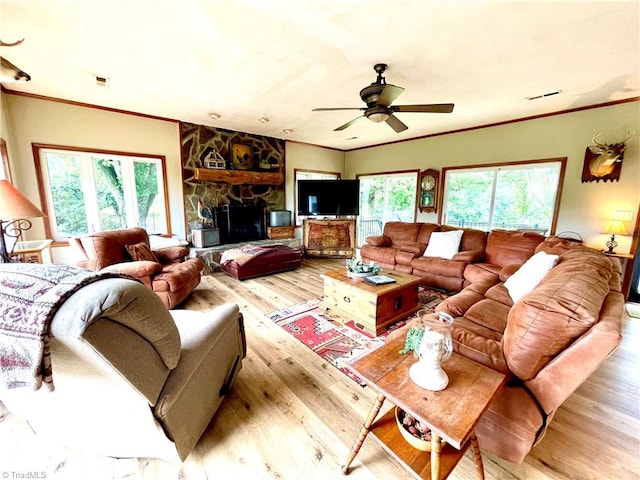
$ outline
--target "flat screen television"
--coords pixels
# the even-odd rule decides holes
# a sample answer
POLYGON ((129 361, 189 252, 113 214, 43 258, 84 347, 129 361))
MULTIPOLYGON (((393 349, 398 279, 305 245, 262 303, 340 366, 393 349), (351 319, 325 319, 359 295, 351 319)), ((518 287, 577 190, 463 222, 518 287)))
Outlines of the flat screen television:
POLYGON ((297 187, 297 214, 305 216, 326 215, 359 215, 359 180, 349 179, 343 180, 299 180, 297 187))

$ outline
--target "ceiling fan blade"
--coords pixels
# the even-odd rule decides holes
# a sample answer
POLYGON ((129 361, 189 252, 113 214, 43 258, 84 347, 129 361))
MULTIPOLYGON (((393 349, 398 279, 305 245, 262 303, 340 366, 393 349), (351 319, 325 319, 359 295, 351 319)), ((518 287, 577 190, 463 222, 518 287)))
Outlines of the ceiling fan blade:
POLYGON ((404 88, 389 84, 386 84, 383 89, 376 103, 378 105, 386 106, 390 106, 393 102, 404 90, 404 88))
POLYGON ((389 107, 395 112, 412 112, 439 113, 451 113, 454 108, 454 104, 450 103, 445 104, 434 104, 412 105, 401 105, 389 107))
POLYGON ((340 131, 345 129, 357 122, 359 120, 363 118, 365 118, 363 114, 362 116, 357 117, 342 125, 334 129, 334 131, 340 131))
POLYGON ((406 125, 396 117, 392 114, 386 119, 386 123, 394 129, 396 133, 399 133, 409 128, 406 125))
POLYGON ((314 111, 331 111, 350 110, 361 110, 361 111, 365 110, 365 108, 357 107, 349 107, 343 108, 337 107, 339 108, 315 108, 311 110, 314 111))

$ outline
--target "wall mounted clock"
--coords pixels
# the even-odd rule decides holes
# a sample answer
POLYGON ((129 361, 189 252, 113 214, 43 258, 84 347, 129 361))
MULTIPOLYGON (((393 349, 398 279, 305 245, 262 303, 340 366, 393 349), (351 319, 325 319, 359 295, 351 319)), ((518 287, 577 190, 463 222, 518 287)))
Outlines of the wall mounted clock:
POLYGON ((437 212, 438 193, 439 185, 439 174, 438 170, 428 169, 420 172, 419 183, 419 208, 420 212, 433 213, 437 212))

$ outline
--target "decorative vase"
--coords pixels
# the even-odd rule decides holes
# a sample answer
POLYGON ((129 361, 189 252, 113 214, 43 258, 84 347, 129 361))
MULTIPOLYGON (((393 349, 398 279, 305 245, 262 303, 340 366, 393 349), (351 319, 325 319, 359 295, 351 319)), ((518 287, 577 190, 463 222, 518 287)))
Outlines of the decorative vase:
POLYGON ((431 314, 423 316, 420 321, 424 328, 424 332, 415 350, 419 361, 410 367, 409 375, 412 381, 422 388, 432 391, 439 391, 445 389, 449 380, 446 372, 441 368, 441 363, 450 357, 453 351, 451 328, 453 324, 453 317, 445 312, 439 312, 436 316, 431 314))

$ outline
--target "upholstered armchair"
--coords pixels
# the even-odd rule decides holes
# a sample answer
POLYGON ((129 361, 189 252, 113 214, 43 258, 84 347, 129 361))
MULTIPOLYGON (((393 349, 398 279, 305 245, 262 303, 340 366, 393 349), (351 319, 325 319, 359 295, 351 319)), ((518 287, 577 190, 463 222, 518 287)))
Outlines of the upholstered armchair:
POLYGON ((0 400, 14 415, 27 421, 36 434, 49 441, 99 455, 117 457, 154 457, 179 462, 187 457, 206 429, 241 369, 246 347, 243 317, 236 304, 226 303, 207 311, 167 310, 157 296, 148 288, 134 280, 122 278, 104 278, 84 286, 68 297, 57 310, 50 323, 49 346, 54 392, 45 387, 35 390, 31 387, 0 389, 0 400))
POLYGON ((139 279, 156 293, 168 309, 176 308, 197 286, 201 280, 201 273, 204 268, 202 260, 198 258, 187 258, 188 248, 181 246, 151 251, 148 233, 141 227, 99 232, 68 240, 69 244, 78 254, 77 266, 97 271, 107 271, 127 274, 139 279))

